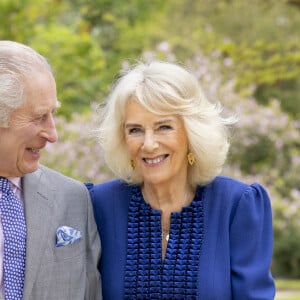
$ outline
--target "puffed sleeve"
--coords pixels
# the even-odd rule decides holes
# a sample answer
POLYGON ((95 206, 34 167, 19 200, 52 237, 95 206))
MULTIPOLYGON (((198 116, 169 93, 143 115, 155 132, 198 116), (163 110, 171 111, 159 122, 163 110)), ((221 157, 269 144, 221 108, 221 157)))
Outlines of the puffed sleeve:
POLYGON ((232 294, 234 300, 245 300, 256 299, 265 300, 274 299, 275 293, 275 288, 274 281, 271 275, 270 268, 272 256, 273 242, 272 216, 270 200, 268 194, 261 185, 255 183, 249 186, 245 191, 240 199, 231 223, 230 232, 231 262, 232 294))

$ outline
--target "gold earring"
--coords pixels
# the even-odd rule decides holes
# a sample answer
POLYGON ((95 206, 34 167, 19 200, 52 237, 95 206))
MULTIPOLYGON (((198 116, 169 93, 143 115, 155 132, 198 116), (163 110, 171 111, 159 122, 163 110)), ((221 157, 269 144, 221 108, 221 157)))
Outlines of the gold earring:
POLYGON ((135 168, 135 164, 134 159, 133 161, 131 158, 130 163, 132 170, 136 169, 135 168))
POLYGON ((187 156, 188 162, 191 166, 195 163, 195 157, 193 153, 191 151, 187 156))

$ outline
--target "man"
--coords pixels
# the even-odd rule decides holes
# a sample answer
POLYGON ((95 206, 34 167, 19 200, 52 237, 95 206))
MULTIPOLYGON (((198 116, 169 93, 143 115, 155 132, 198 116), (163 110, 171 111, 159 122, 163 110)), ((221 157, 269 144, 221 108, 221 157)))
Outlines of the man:
POLYGON ((38 164, 41 152, 48 142, 53 143, 58 139, 53 115, 59 104, 57 99, 55 79, 47 60, 29 47, 12 41, 0 41, 0 204, 0 299, 48 300, 83 299, 95 300, 102 298, 99 274, 97 268, 100 252, 100 243, 95 224, 89 196, 85 185, 38 164), (8 214, 4 211, 8 208, 13 210, 12 205, 21 207, 8 214))

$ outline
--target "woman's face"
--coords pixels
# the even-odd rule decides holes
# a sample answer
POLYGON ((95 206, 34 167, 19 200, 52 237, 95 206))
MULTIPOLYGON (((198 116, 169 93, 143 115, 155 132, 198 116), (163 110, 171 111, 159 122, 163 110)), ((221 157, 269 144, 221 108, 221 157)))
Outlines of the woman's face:
POLYGON ((178 115, 157 115, 150 112, 139 104, 133 101, 128 101, 125 110, 125 127, 124 125, 126 143, 130 154, 135 166, 135 169, 143 179, 144 183, 156 185, 158 184, 179 183, 185 182, 187 177, 187 166, 188 141, 183 122, 178 115))

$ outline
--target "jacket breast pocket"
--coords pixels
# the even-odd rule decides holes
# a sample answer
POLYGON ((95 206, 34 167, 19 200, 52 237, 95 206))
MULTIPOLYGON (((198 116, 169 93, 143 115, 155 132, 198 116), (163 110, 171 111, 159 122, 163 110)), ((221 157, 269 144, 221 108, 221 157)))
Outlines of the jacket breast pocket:
POLYGON ((59 261, 66 260, 78 257, 84 253, 84 240, 80 239, 82 240, 77 241, 72 244, 64 245, 66 246, 54 247, 53 249, 53 253, 54 261, 59 261))

